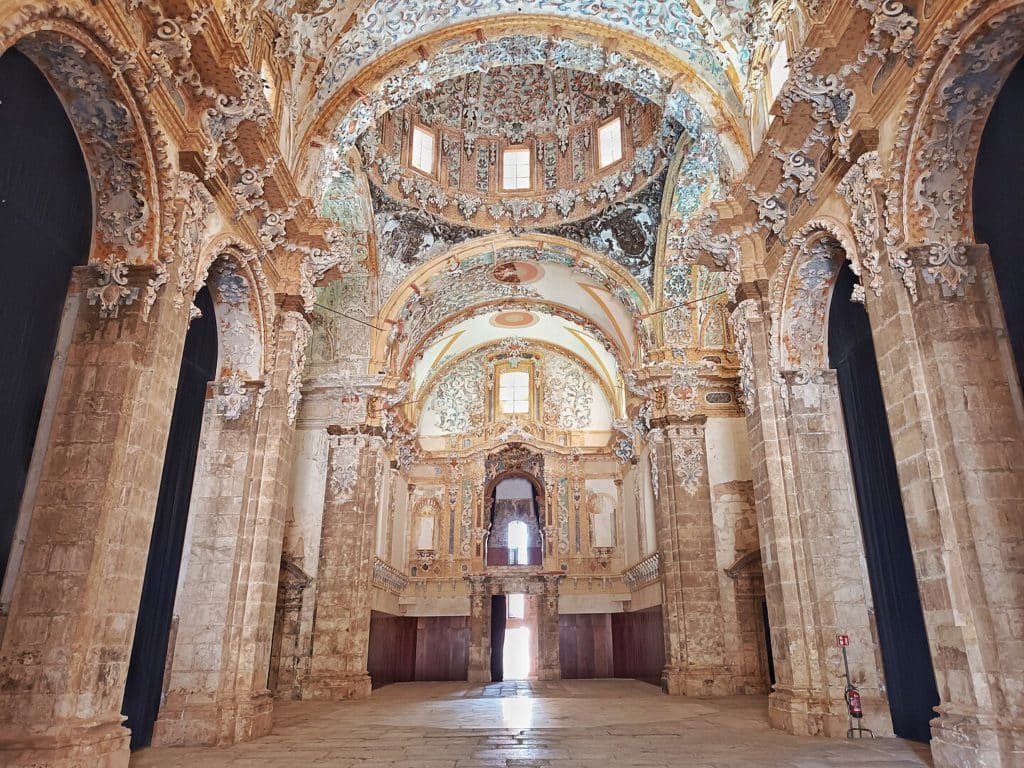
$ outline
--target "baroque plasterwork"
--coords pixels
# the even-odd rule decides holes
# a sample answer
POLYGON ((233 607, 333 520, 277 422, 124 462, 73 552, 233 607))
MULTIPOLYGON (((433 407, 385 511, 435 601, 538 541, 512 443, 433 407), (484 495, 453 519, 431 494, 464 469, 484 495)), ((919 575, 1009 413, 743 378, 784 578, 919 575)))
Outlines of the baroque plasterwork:
POLYGON ((968 245, 974 240, 968 191, 984 123, 1006 77, 1024 49, 1024 4, 973 0, 941 29, 914 77, 914 86, 899 126, 890 164, 891 174, 886 206, 886 243, 896 264, 914 265, 926 283, 937 284, 945 297, 963 295, 966 283, 974 282, 975 270, 968 260, 968 245))
POLYGON ((96 230, 99 240, 94 246, 94 256, 115 254, 129 263, 142 263, 149 259, 154 215, 149 202, 154 199, 145 148, 141 138, 142 131, 135 113, 125 95, 92 51, 72 38, 56 34, 36 34, 20 41, 18 46, 48 77, 61 97, 70 120, 78 135, 89 166, 96 203, 96 230))
POLYGON ((411 105, 390 112, 362 135, 358 143, 366 167, 388 194, 454 222, 492 229, 496 227, 518 232, 529 226, 548 225, 595 215, 604 208, 644 189, 649 179, 663 172, 683 130, 676 118, 651 102, 645 103, 618 82, 605 82, 590 72, 536 65, 498 67, 442 82, 411 105), (534 147, 534 178, 531 190, 503 192, 500 181, 501 149, 523 143, 534 147), (437 129, 437 175, 426 175, 405 165, 413 120, 437 129), (602 119, 618 114, 623 122, 624 158, 606 170, 598 169, 594 136, 602 119))
MULTIPOLYGON (((415 38, 461 22, 523 12, 524 4, 519 0, 462 0, 442 6, 411 7, 396 0, 369 0, 353 13, 355 23, 341 37, 341 29, 329 15, 333 3, 311 12, 299 13, 288 0, 274 0, 268 4, 274 12, 288 20, 289 32, 283 39, 279 52, 297 58, 306 53, 324 57, 324 63, 316 75, 317 106, 321 106, 368 65, 415 38)), ((679 2, 630 3, 626 0, 606 0, 597 19, 588 0, 534 0, 525 4, 531 13, 601 24, 631 35, 638 34, 665 48, 690 67, 717 92, 736 102, 736 93, 729 74, 738 79, 737 71, 745 71, 749 53, 744 42, 738 42, 736 58, 730 61, 724 51, 745 26, 747 7, 744 0, 732 0, 743 5, 741 9, 716 7, 712 10, 714 22, 694 10, 694 6, 679 2), (723 35, 716 24, 726 24, 738 17, 743 20, 723 35)))
POLYGON ((747 414, 754 413, 757 406, 757 395, 750 323, 761 319, 760 314, 759 302, 754 299, 745 299, 739 303, 731 316, 730 321, 734 335, 740 364, 739 375, 740 384, 739 389, 739 396, 740 402, 747 414))

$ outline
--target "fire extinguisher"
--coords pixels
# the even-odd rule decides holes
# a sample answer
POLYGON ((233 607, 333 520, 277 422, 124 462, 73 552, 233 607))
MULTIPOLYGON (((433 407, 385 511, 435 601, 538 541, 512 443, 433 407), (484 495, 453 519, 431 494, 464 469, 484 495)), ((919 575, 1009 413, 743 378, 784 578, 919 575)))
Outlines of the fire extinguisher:
POLYGON ((854 686, 851 685, 846 688, 846 699, 850 716, 858 719, 863 717, 863 711, 862 707, 861 696, 859 692, 854 686))

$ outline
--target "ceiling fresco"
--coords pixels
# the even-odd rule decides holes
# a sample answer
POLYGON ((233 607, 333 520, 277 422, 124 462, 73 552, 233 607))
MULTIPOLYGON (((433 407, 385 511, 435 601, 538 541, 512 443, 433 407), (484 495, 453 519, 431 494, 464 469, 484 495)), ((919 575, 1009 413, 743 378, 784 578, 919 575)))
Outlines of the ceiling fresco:
POLYGON ((310 4, 293 0, 267 0, 268 9, 287 20, 289 30, 281 47, 283 52, 324 58, 315 76, 318 103, 324 103, 371 63, 412 40, 458 23, 504 15, 537 14, 595 23, 645 38, 686 64, 716 92, 735 96, 736 84, 744 80, 750 59, 756 18, 748 0, 701 0, 697 3, 674 0, 477 0, 457 0, 420 6, 401 0, 365 0, 349 15, 343 15, 333 2, 310 4))
POLYGON ((639 319, 645 305, 645 298, 615 275, 581 259, 570 248, 554 245, 524 245, 503 247, 472 254, 438 272, 412 291, 395 313, 390 342, 392 356, 401 350, 414 348, 446 321, 472 308, 488 306, 498 302, 548 305, 568 308, 589 318, 627 357, 636 354, 637 347, 647 343, 644 327, 639 319), (530 274, 527 280, 512 275, 530 274))
POLYGON ((581 219, 635 193, 665 169, 679 142, 683 127, 660 107, 620 84, 584 71, 533 64, 498 67, 444 81, 414 102, 383 114, 361 137, 357 144, 372 182, 400 200, 458 223, 517 232, 529 227, 581 219), (501 152, 510 147, 527 147, 531 153, 531 185, 527 190, 504 191, 501 182, 501 152), (622 121, 622 160, 600 168, 595 137, 602 122, 615 116, 622 121), (433 174, 411 167, 410 146, 414 124, 435 130, 436 168, 433 174))

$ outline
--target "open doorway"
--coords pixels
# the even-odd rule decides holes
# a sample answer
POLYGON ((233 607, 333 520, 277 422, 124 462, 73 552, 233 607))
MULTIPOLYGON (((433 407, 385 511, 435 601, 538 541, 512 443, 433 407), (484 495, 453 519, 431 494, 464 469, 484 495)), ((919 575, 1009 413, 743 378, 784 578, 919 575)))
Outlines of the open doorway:
POLYGON ((495 682, 536 679, 538 651, 537 636, 537 611, 536 596, 516 593, 507 595, 497 595, 492 598, 491 680, 495 682))

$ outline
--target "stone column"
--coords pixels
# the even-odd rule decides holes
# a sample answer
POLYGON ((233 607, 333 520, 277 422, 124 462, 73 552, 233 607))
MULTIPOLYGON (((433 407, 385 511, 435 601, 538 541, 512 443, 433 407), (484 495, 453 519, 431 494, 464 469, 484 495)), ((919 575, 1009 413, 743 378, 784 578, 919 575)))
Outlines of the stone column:
POLYGON ((836 374, 832 369, 799 374, 783 373, 790 409, 786 425, 790 439, 797 504, 793 527, 802 545, 797 553, 806 579, 802 592, 814 618, 815 640, 808 666, 812 695, 818 699, 822 728, 827 736, 844 737, 849 726, 844 696, 845 683, 841 653, 835 642, 838 633, 850 636, 850 673, 863 698, 866 725, 880 735, 893 734, 876 632, 870 612, 871 588, 866 570, 863 539, 836 374))
POLYGON ((468 681, 474 683, 491 683, 490 660, 491 645, 490 638, 491 603, 486 575, 474 574, 466 577, 470 584, 470 628, 468 668, 468 681))
POLYGON ((559 582, 562 576, 559 572, 554 574, 542 574, 543 590, 539 596, 538 615, 538 652, 537 675, 538 680, 560 680, 559 611, 558 607, 559 597, 559 582))
POLYGON ((885 281, 879 296, 869 292, 867 302, 926 623, 941 702, 932 729, 932 751, 937 766, 1009 766, 1018 764, 1024 749, 1024 650, 1020 629, 1024 621, 1024 575, 1018 554, 1024 545, 1024 435, 1020 387, 1005 332, 1005 324, 987 248, 968 244, 947 246, 954 251, 962 249, 963 272, 931 266, 929 249, 910 250, 913 265, 924 279, 916 282, 918 296, 915 302, 897 279, 885 281))
POLYGON ((810 583, 809 566, 798 524, 798 497, 784 408, 773 378, 769 346, 768 315, 764 294, 767 286, 761 282, 742 285, 739 294, 740 302, 733 316, 741 362, 741 385, 744 394, 756 509, 776 680, 769 698, 769 719, 774 727, 796 734, 813 735, 825 732, 822 714, 825 706, 817 680, 812 678, 812 670, 818 669, 818 637, 813 603, 805 599, 806 585, 810 583))
POLYGON ((662 685, 667 693, 695 696, 727 695, 733 692, 732 670, 727 662, 723 638, 724 624, 706 458, 705 435, 705 417, 697 416, 685 421, 668 417, 651 432, 651 441, 659 479, 655 510, 657 536, 662 575, 666 665, 662 675, 662 685))
POLYGON ((852 644, 851 673, 865 700, 865 724, 880 734, 892 734, 875 632, 869 612, 870 586, 864 566, 863 542, 835 371, 821 370, 781 374, 777 381, 768 350, 768 337, 757 286, 745 286, 747 295, 734 314, 744 379, 763 565, 777 681, 769 700, 770 719, 775 726, 794 733, 843 737, 848 729, 841 653, 835 642, 837 634, 849 634, 852 644))
POLYGON ((139 299, 156 273, 151 268, 117 265, 111 270, 89 266, 75 269, 71 291, 81 297, 53 422, 0 655, 0 763, 6 766, 93 767, 128 766, 128 731, 121 726, 120 710, 144 574, 178 372, 188 320, 188 307, 176 309, 166 287, 147 313, 147 302, 139 299))
POLYGON ((289 478, 293 453, 294 408, 288 388, 295 368, 301 366, 310 329, 303 315, 287 303, 280 312, 267 392, 261 393, 262 382, 244 384, 236 379, 215 383, 215 395, 206 409, 190 513, 190 532, 175 609, 179 624, 166 686, 167 694, 154 730, 154 744, 228 744, 265 735, 271 730, 272 698, 267 687, 289 478))
POLYGON ((346 430, 331 427, 327 490, 324 509, 317 581, 317 601, 310 674, 303 684, 302 698, 306 699, 337 700, 368 697, 371 690, 371 680, 367 671, 367 661, 370 618, 370 593, 374 555, 374 526, 376 518, 378 485, 386 466, 382 438, 363 434, 345 434, 346 430))

